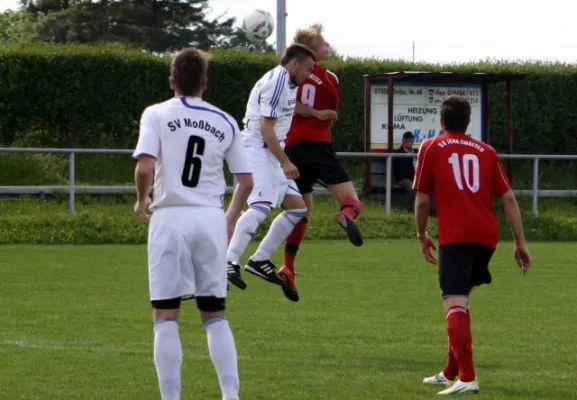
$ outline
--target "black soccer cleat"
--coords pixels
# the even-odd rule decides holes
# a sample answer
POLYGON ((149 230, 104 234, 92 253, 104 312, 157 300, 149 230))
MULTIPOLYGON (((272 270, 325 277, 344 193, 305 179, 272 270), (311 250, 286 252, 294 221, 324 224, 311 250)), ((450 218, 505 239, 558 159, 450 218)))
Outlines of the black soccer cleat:
POLYGON ((246 289, 247 285, 242 277, 240 270, 241 270, 241 266, 236 262, 228 262, 227 275, 229 282, 236 286, 242 290, 246 289))
POLYGON ((363 242, 363 238, 361 233, 357 225, 345 214, 341 212, 339 212, 334 215, 334 219, 336 223, 342 227, 346 232, 349 240, 352 244, 358 247, 362 246, 363 242))
POLYGON ((249 259, 244 267, 246 271, 267 281, 271 283, 283 286, 284 282, 277 274, 275 265, 269 260, 261 261, 256 261, 249 259))
POLYGON ((280 268, 278 273, 279 277, 283 280, 282 290, 286 298, 294 302, 299 302, 299 296, 297 288, 295 282, 295 275, 288 267, 284 266, 280 268))

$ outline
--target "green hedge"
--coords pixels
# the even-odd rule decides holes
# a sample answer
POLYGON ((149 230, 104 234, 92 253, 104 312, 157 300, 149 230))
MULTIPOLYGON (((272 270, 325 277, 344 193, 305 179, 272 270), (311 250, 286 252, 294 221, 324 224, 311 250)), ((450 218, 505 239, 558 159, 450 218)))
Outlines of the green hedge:
MULTIPOLYGON (((0 48, 0 144, 14 146, 97 147, 133 148, 136 139, 139 117, 145 106, 171 96, 167 83, 169 57, 151 55, 138 50, 115 46, 53 45, 9 46, 0 48)), ((456 65, 411 64, 403 61, 351 60, 333 60, 325 64, 340 77, 344 93, 340 117, 335 127, 335 143, 340 151, 361 151, 364 143, 364 102, 363 75, 403 70, 501 72, 523 72, 532 74, 532 78, 516 87, 514 94, 515 151, 526 153, 577 153, 577 66, 554 64, 484 62, 456 65)), ((241 121, 249 92, 254 81, 278 61, 275 56, 233 51, 216 51, 210 69, 209 86, 206 99, 228 111, 241 121)), ((494 147, 505 148, 505 98, 503 85, 497 85, 490 95, 492 106, 491 140, 494 147)))
MULTIPOLYGON (((26 197, 2 200, 2 213, 0 213, 0 244, 146 244, 147 224, 138 219, 132 211, 135 196, 108 196, 100 198, 78 196, 76 205, 77 215, 71 218, 68 211, 68 199, 64 196, 42 200, 26 197)), ((531 199, 520 199, 526 235, 529 241, 577 241, 577 202, 569 200, 554 200, 544 199, 540 201, 539 218, 535 218, 530 215, 531 199)), ((384 204, 365 200, 363 213, 359 219, 359 225, 366 240, 414 239, 414 215, 400 209, 394 209, 390 219, 385 216, 384 204)), ((340 239, 345 240, 345 233, 334 222, 332 215, 338 209, 335 199, 324 197, 317 197, 314 212, 306 233, 306 240, 340 239)), ((511 235, 500 207, 496 205, 501 227, 500 233, 503 240, 511 240, 511 235)), ((261 240, 277 212, 275 212, 257 231, 255 240, 261 240)), ((436 219, 432 217, 429 227, 429 232, 436 233, 436 219)))

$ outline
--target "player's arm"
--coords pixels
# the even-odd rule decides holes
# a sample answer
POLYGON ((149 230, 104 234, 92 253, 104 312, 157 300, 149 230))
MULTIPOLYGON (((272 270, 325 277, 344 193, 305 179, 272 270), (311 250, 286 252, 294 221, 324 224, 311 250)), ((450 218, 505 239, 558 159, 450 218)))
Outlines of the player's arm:
POLYGON ((516 198, 509 181, 504 171, 500 160, 496 152, 493 149, 492 156, 492 170, 493 174, 492 178, 493 184, 493 194, 495 198, 500 198, 502 201, 504 210, 516 243, 524 244, 526 243, 524 235, 521 214, 516 198))
POLYGON ((430 209, 430 195, 426 193, 421 192, 417 192, 415 199, 415 221, 417 232, 417 237, 420 239, 424 238, 427 234, 427 228, 430 209))
POLYGON ((532 261, 527 246, 520 209, 514 193, 503 169, 500 161, 495 151, 494 155, 493 193, 495 197, 501 199, 506 218, 513 235, 515 246, 515 258, 517 263, 524 273, 529 269, 532 261))
POLYGON ((277 159, 281 165, 285 165, 289 160, 282 148, 278 140, 275 130, 275 126, 277 121, 276 117, 268 116, 262 116, 260 123, 261 128, 261 132, 263 139, 267 146, 269 150, 277 159))
MULTIPOLYGON (((305 105, 300 101, 297 101, 296 104, 295 109, 295 113, 303 117, 308 118, 312 117, 315 118, 320 119, 319 115, 320 111, 305 105)), ((298 96, 300 99, 300 95, 302 88, 299 88, 299 96, 298 96)))
POLYGON ((230 171, 236 178, 238 183, 234 190, 233 195, 226 214, 228 223, 234 225, 240 214, 244 205, 247 201, 254 184, 252 174, 245 149, 239 136, 239 130, 235 121, 233 125, 236 130, 232 142, 225 155, 226 160, 230 171))
POLYGON ((135 207, 135 211, 141 218, 146 219, 149 217, 144 213, 149 205, 149 194, 153 182, 154 174, 155 164, 160 152, 160 135, 157 122, 151 108, 147 108, 143 113, 141 118, 140 125, 139 139, 135 150, 133 156, 137 161, 134 175, 137 193, 137 201, 135 207))
POLYGON ((418 155, 415 177, 413 184, 413 188, 416 192, 415 201, 415 221, 417 232, 417 236, 421 246, 422 254, 427 261, 436 265, 437 261, 431 252, 431 249, 436 249, 434 244, 427 232, 427 228, 430 210, 430 195, 432 187, 432 176, 430 146, 432 141, 425 141, 421 146, 421 150, 418 155))
POLYGON ((430 159, 431 158, 430 149, 431 141, 426 141, 422 144, 418 155, 413 184, 413 190, 417 192, 415 199, 415 221, 417 232, 419 239, 423 238, 427 233, 427 226, 430 209, 430 195, 432 187, 432 173, 430 159))
POLYGON ((316 118, 322 121, 331 120, 335 120, 337 117, 337 112, 333 110, 328 109, 324 110, 317 110, 306 105, 297 100, 295 108, 295 113, 306 118, 316 118))
POLYGON ((510 189, 501 196, 503 207, 508 223, 513 234, 514 240, 517 245, 526 246, 526 241, 523 226, 521 213, 514 192, 510 189))
POLYGON ((280 73, 274 78, 269 80, 261 89, 260 102, 260 110, 261 116, 260 123, 263 139, 271 153, 277 158, 281 165, 285 165, 289 161, 282 148, 278 140, 275 130, 277 119, 283 113, 281 101, 285 92, 281 88, 285 88, 286 80, 289 78, 287 73, 280 73))

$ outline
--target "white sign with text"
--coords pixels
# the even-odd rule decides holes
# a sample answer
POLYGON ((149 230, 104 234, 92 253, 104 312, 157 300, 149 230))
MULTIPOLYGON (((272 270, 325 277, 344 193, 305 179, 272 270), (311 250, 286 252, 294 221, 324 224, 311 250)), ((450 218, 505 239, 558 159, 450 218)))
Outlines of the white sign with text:
MULTIPOLYGON (((482 140, 482 86, 474 84, 454 84, 432 83, 417 84, 416 83, 394 83, 393 144, 395 148, 400 146, 403 134, 408 131, 412 132, 415 137, 415 147, 419 146, 425 139, 443 134, 440 124, 440 105, 445 98, 452 95, 461 95, 466 97, 471 104, 472 112, 467 134, 475 139, 482 140)), ((388 149, 388 86, 386 82, 371 83, 370 128, 371 150, 381 150, 388 149)))

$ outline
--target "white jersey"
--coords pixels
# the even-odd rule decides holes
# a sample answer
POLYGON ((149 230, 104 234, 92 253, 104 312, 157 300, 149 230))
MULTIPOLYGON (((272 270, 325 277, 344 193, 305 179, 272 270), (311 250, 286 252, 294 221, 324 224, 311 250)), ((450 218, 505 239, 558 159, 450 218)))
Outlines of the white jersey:
POLYGON ((137 158, 144 153, 156 158, 153 201, 151 210, 167 207, 184 206, 203 206, 224 208, 223 199, 226 188, 223 168, 225 158, 231 172, 235 174, 251 173, 236 121, 231 116, 199 98, 178 97, 147 107, 141 116, 139 140, 132 157, 137 158))
POLYGON ((295 109, 298 86, 292 84, 288 71, 284 67, 279 65, 262 76, 257 82, 251 91, 247 105, 244 121, 245 129, 242 133, 244 141, 264 143, 260 128, 260 121, 261 117, 276 118, 275 132, 280 143, 284 141, 290 128, 295 109))

